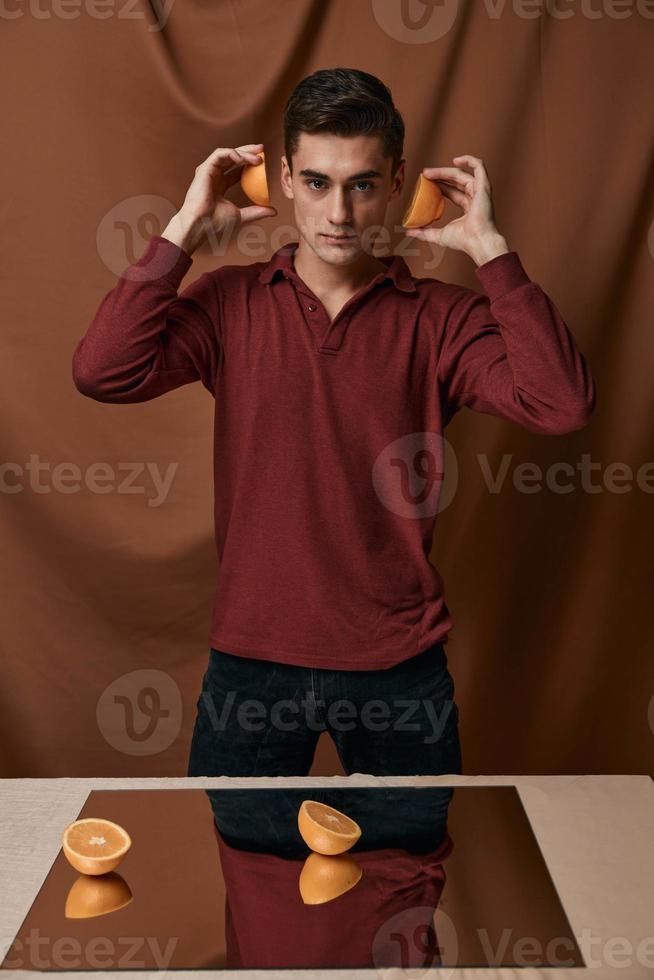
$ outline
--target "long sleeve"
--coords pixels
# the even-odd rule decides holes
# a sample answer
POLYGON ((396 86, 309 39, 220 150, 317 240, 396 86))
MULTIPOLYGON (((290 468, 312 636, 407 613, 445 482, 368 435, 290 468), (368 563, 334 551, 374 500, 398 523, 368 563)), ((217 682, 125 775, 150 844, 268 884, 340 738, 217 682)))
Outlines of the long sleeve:
POLYGON ((555 305, 538 284, 529 279, 516 252, 512 251, 495 257, 477 268, 476 273, 487 295, 463 288, 447 314, 439 358, 438 374, 444 396, 446 423, 463 406, 517 423, 529 431, 547 434, 560 434, 585 427, 595 406, 595 385, 586 361, 555 305))
POLYGON ((215 284, 211 273, 204 273, 178 296, 179 286, 193 260, 185 251, 165 238, 156 235, 149 242, 143 255, 123 272, 116 284, 103 298, 92 322, 74 350, 72 362, 72 375, 75 386, 81 393, 101 402, 130 403, 152 399, 170 390, 198 380, 215 396, 215 382, 221 353, 220 328, 215 284))

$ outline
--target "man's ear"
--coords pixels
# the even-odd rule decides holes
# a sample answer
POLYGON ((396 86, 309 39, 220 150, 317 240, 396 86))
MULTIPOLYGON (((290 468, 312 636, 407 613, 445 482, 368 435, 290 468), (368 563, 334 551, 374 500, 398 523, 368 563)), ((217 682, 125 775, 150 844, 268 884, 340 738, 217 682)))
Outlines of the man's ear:
POLYGON ((403 188, 405 176, 405 158, 402 158, 393 179, 392 187, 390 197, 395 197, 401 194, 403 188))
POLYGON ((281 184, 284 196, 292 200, 294 197, 292 185, 292 177, 286 156, 285 155, 281 157, 281 184))

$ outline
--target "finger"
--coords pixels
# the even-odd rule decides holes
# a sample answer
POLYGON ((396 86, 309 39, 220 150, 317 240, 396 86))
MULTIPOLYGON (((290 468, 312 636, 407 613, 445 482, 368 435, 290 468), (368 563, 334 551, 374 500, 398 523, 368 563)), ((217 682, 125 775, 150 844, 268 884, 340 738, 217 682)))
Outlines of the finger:
POLYGON ((277 208, 252 205, 240 209, 240 219, 242 224, 262 218, 276 216, 277 212, 277 208))
POLYGON ((447 198, 467 212, 470 204, 470 198, 462 191, 450 185, 443 181, 437 181, 442 194, 447 198))
POLYGON ((438 228, 427 227, 423 228, 405 229, 405 235, 408 237, 414 238, 434 244, 441 244, 441 237, 442 229, 438 228))
POLYGON ((232 186, 240 181, 243 170, 243 166, 234 166, 224 174, 224 182, 226 188, 232 186))
POLYGON ((232 164, 242 165, 246 163, 255 163, 261 159, 256 153, 249 151, 244 151, 242 154, 239 150, 232 148, 216 148, 196 169, 205 169, 211 172, 224 169, 232 164))
POLYGON ((251 165, 260 165, 264 162, 261 154, 256 152, 237 149, 235 151, 240 159, 240 163, 244 165, 246 164, 251 165))
POLYGON ((467 174, 464 170, 460 170, 456 167, 428 167, 423 172, 425 176, 430 180, 435 180, 439 187, 444 183, 460 189, 472 193, 475 179, 471 174, 467 174))
POLYGON ((214 177, 219 173, 224 175, 236 173, 240 176, 243 170, 246 165, 254 165, 260 163, 260 158, 255 154, 246 153, 242 154, 237 150, 233 149, 229 151, 229 156, 221 160, 221 158, 208 168, 212 177, 214 177))
POLYGON ((212 166, 217 162, 223 160, 231 160, 236 152, 233 148, 225 147, 220 147, 213 150, 209 156, 203 160, 199 166, 204 167, 212 166))
POLYGON ((241 155, 247 163, 261 164, 263 160, 261 153, 263 149, 263 143, 257 144, 248 144, 235 148, 237 153, 241 155))
MULTIPOLYGON (((438 185, 441 190, 444 188, 448 188, 461 190, 462 189, 457 182, 456 182, 451 178, 437 178, 435 181, 438 185)), ((470 183, 469 181, 464 187, 464 190, 472 185, 474 178, 472 178, 470 183)))
POLYGON ((474 176, 456 167, 429 167, 423 169, 422 173, 429 179, 443 179, 464 187, 469 185, 474 179, 474 176))
POLYGON ((488 182, 488 174, 485 166, 482 160, 472 155, 467 154, 453 158, 454 162, 460 161, 465 162, 473 168, 475 177, 488 182))
POLYGON ((223 176, 228 179, 228 187, 240 179, 245 165, 261 165, 263 162, 262 157, 255 154, 252 155, 248 154, 247 156, 236 160, 227 170, 223 170, 223 176))
POLYGON ((471 165, 476 164, 483 164, 481 158, 468 154, 462 154, 464 155, 459 155, 452 158, 454 162, 458 160, 464 161, 471 165))
POLYGON ((259 153, 263 148, 263 143, 256 143, 251 144, 245 144, 235 148, 231 147, 218 147, 210 154, 207 160, 210 160, 215 157, 229 153, 233 153, 235 152, 242 155, 252 155, 259 158, 259 153))

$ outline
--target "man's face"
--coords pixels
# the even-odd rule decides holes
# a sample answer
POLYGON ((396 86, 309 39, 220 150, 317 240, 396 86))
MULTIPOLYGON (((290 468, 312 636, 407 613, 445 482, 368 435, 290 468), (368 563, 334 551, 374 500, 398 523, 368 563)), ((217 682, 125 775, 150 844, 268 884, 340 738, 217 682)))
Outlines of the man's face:
POLYGON ((325 133, 313 134, 301 133, 297 152, 293 156, 293 173, 291 177, 286 156, 282 157, 281 186, 286 197, 294 201, 295 221, 300 235, 317 255, 327 262, 340 265, 351 263, 363 253, 373 254, 374 239, 383 227, 388 201, 401 192, 404 179, 404 159, 391 180, 391 158, 383 155, 381 137, 361 135, 345 137, 325 133), (347 236, 340 244, 328 235, 347 236))

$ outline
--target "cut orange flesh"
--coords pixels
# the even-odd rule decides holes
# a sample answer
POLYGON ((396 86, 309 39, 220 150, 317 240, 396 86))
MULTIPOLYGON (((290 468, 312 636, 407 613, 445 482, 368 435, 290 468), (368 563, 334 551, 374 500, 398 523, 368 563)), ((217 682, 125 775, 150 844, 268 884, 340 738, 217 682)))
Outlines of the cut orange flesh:
POLYGON ((298 813, 298 828, 303 839, 312 850, 325 855, 341 854, 351 848, 361 836, 361 828, 357 823, 345 814, 330 806, 321 802, 310 800, 303 800, 298 813))
POLYGON ((101 818, 85 818, 73 822, 66 827, 62 835, 62 845, 65 856, 73 867, 84 874, 97 875, 113 871, 120 863, 131 846, 131 838, 125 829, 114 822, 101 818))

